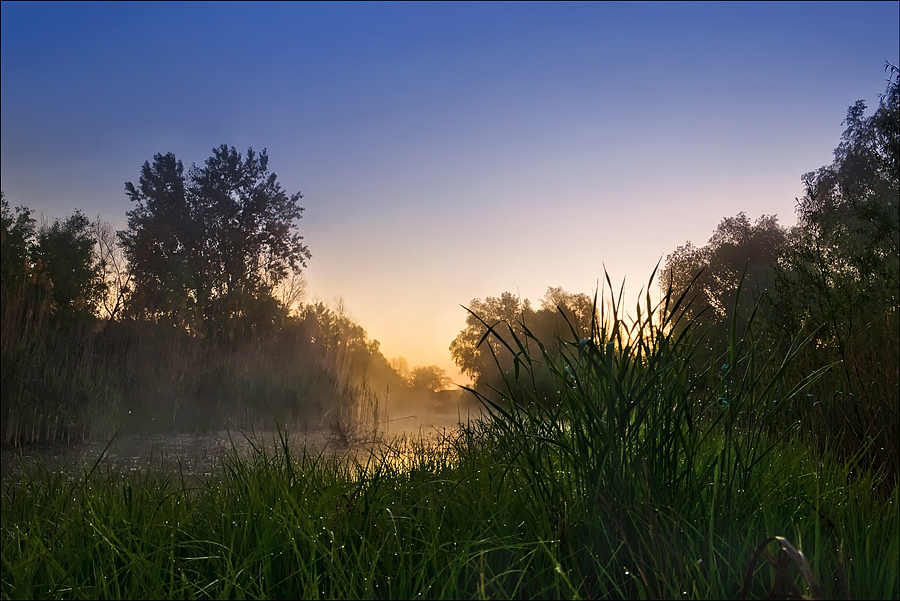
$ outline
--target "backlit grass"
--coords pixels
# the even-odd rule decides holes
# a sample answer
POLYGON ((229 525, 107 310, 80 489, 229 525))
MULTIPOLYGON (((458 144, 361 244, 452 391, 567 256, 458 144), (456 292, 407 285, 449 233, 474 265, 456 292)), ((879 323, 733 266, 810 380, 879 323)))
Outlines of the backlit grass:
MULTIPOLYGON (((667 505, 647 501, 617 504, 587 502, 573 489, 553 507, 535 490, 529 468, 499 446, 505 434, 487 423, 467 428, 436 445, 409 441, 341 460, 284 446, 268 451, 261 445, 249 456, 231 456, 214 476, 200 481, 173 471, 124 476, 100 466, 77 477, 33 470, 3 484, 2 511, 2 593, 4 598, 412 598, 737 597, 755 549, 768 536, 782 535, 807 556, 813 575, 829 597, 897 598, 898 519, 896 485, 888 499, 871 495, 876 473, 849 469, 794 445, 759 467, 748 489, 732 491, 727 506, 701 513, 694 498, 667 505)), ((751 577, 748 597, 766 597, 778 573, 762 561, 751 577)), ((797 567, 788 564, 785 571, 800 590, 808 592, 797 567)), ((633 485, 643 494, 647 483, 637 479, 633 485)), ((710 489, 704 497, 727 496, 710 489)))
POLYGON ((796 428, 771 429, 786 407, 798 412, 806 387, 821 371, 790 382, 787 368, 805 341, 801 336, 785 358, 766 355, 751 324, 733 336, 725 355, 704 366, 696 361, 702 333, 678 321, 680 299, 667 298, 657 306, 648 301, 628 320, 615 303, 596 319, 589 339, 556 342, 533 339, 527 329, 485 324, 517 359, 504 390, 479 394, 492 415, 435 440, 400 438, 339 456, 288 444, 289 437, 255 442, 249 453, 234 451, 211 476, 200 478, 179 471, 158 469, 124 476, 102 460, 76 476, 32 468, 4 478, 2 501, 2 597, 9 598, 761 598, 768 597, 897 598, 900 525, 897 482, 867 462, 818 447, 796 428), (547 381, 555 385, 556 395, 546 396, 547 381))

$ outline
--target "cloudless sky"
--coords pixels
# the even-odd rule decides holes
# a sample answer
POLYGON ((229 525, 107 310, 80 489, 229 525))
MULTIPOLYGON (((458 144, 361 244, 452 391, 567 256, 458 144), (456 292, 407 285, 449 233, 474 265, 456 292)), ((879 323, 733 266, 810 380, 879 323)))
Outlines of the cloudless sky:
POLYGON ((2 2, 0 92, 2 189, 13 206, 26 205, 51 219, 70 215, 76 208, 124 228, 130 204, 123 183, 138 180, 141 165, 158 153, 173 152, 187 165, 203 162, 219 144, 268 150, 271 167, 288 193, 303 191, 305 212, 299 227, 311 251, 308 300, 340 299, 388 358, 405 356, 411 365, 438 364, 456 377, 447 347, 466 321, 462 304, 509 290, 537 304, 549 285, 592 294, 605 272, 635 295, 660 259, 688 240, 703 245, 725 216, 776 214, 783 225, 793 225, 795 199, 803 194, 801 175, 831 162, 848 106, 863 98, 872 111, 886 83, 885 61, 900 64, 900 2, 702 3, 90 3, 2 2))

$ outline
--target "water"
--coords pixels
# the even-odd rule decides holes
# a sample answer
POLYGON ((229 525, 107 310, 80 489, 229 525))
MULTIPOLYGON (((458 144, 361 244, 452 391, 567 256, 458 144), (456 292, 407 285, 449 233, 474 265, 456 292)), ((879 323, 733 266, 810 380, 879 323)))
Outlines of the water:
MULTIPOLYGON (((455 424, 429 424, 408 420, 396 420, 386 425, 373 437, 371 433, 361 432, 357 438, 347 440, 328 430, 295 434, 281 433, 275 430, 249 433, 223 431, 190 433, 171 432, 148 434, 120 434, 109 440, 98 440, 79 443, 48 445, 31 445, 23 448, 5 447, 0 452, 0 466, 3 480, 14 478, 21 472, 42 465, 52 471, 64 471, 74 475, 83 473, 99 462, 124 474, 153 470, 176 473, 190 477, 202 477, 216 474, 224 459, 235 452, 249 457, 255 449, 262 447, 271 452, 281 446, 282 436, 286 438, 292 452, 298 457, 304 448, 309 452, 340 456, 349 454, 364 458, 373 447, 373 442, 398 439, 404 437, 415 440, 436 442, 449 430, 454 429, 455 424)), ((404 458, 395 458, 394 462, 404 463, 404 458)))
MULTIPOLYGON (((257 432, 246 436, 239 432, 218 431, 199 433, 159 433, 151 435, 128 434, 116 436, 110 441, 91 441, 73 444, 49 445, 34 445, 22 448, 3 447, 0 457, 3 479, 13 477, 22 469, 28 469, 41 463, 53 471, 66 471, 73 474, 81 473, 101 461, 125 474, 151 469, 174 470, 188 476, 207 476, 213 474, 224 458, 235 451, 249 455, 255 446, 263 446, 271 451, 279 439, 277 431, 257 432)), ((300 449, 305 444, 307 448, 325 450, 333 446, 326 431, 287 437, 292 448, 300 449)))

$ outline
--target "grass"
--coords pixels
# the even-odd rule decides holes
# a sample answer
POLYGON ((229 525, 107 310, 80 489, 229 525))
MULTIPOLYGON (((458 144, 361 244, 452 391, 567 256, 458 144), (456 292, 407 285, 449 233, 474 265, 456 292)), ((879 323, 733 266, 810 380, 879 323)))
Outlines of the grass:
MULTIPOLYGON (((756 548, 770 536, 782 536, 803 554, 817 583, 828 597, 896 598, 898 545, 897 486, 886 500, 870 495, 877 473, 852 471, 795 445, 759 467, 750 488, 731 496, 730 506, 701 513, 684 513, 698 504, 685 500, 670 507, 644 500, 586 508, 576 494, 552 508, 536 490, 528 466, 501 445, 506 433, 489 423, 467 427, 435 444, 408 439, 341 459, 283 445, 256 445, 249 455, 232 454, 213 476, 201 480, 176 471, 154 471, 124 476, 100 462, 79 476, 33 469, 5 482, 2 500, 2 598, 474 598, 736 598, 747 581, 748 598, 764 598, 776 583, 778 571, 763 560, 752 566, 756 548)), ((799 590, 808 592, 801 574, 794 565, 781 569, 799 590)))
POLYGON ((176 470, 155 470, 124 476, 101 460, 78 476, 38 469, 23 470, 2 484, 2 598, 764 598, 768 597, 897 598, 900 593, 900 504, 896 476, 869 461, 864 450, 854 457, 817 445, 794 426, 773 430, 771 424, 803 408, 807 386, 821 380, 822 370, 792 381, 789 368, 805 341, 799 337, 782 358, 766 353, 752 323, 733 334, 724 355, 701 362, 703 333, 679 321, 683 300, 670 295, 657 305, 647 299, 631 320, 623 315, 620 300, 599 306, 589 339, 545 342, 532 336, 526 324, 485 324, 486 336, 496 336, 515 359, 504 390, 475 392, 491 410, 491 417, 444 435, 440 440, 396 439, 340 456, 289 445, 287 434, 269 444, 255 441, 249 453, 233 452, 210 477, 197 478, 176 470), (556 394, 548 399, 546 382, 554 383, 556 394))

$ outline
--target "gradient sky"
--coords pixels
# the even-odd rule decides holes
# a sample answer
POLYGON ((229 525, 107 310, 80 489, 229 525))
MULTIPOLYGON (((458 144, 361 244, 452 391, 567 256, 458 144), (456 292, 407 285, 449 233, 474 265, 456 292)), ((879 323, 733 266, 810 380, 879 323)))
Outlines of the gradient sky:
POLYGON ((123 187, 155 153, 173 152, 187 165, 203 162, 219 144, 269 149, 270 166, 288 192, 303 191, 305 212, 299 228, 313 254, 306 273, 310 300, 342 301, 388 358, 405 356, 411 365, 438 364, 456 376, 447 347, 465 323, 464 304, 509 290, 536 303, 550 285, 592 294, 605 271, 636 294, 660 259, 688 240, 703 245, 721 219, 744 210, 750 218, 775 213, 783 225, 794 224, 795 198, 802 195, 801 175, 831 162, 848 106, 862 98, 872 109, 886 84, 885 61, 900 64, 900 3, 475 3, 380 4, 286 3, 1 3, 2 187, 12 206, 25 205, 52 219, 79 209, 122 228, 131 206, 123 187))

